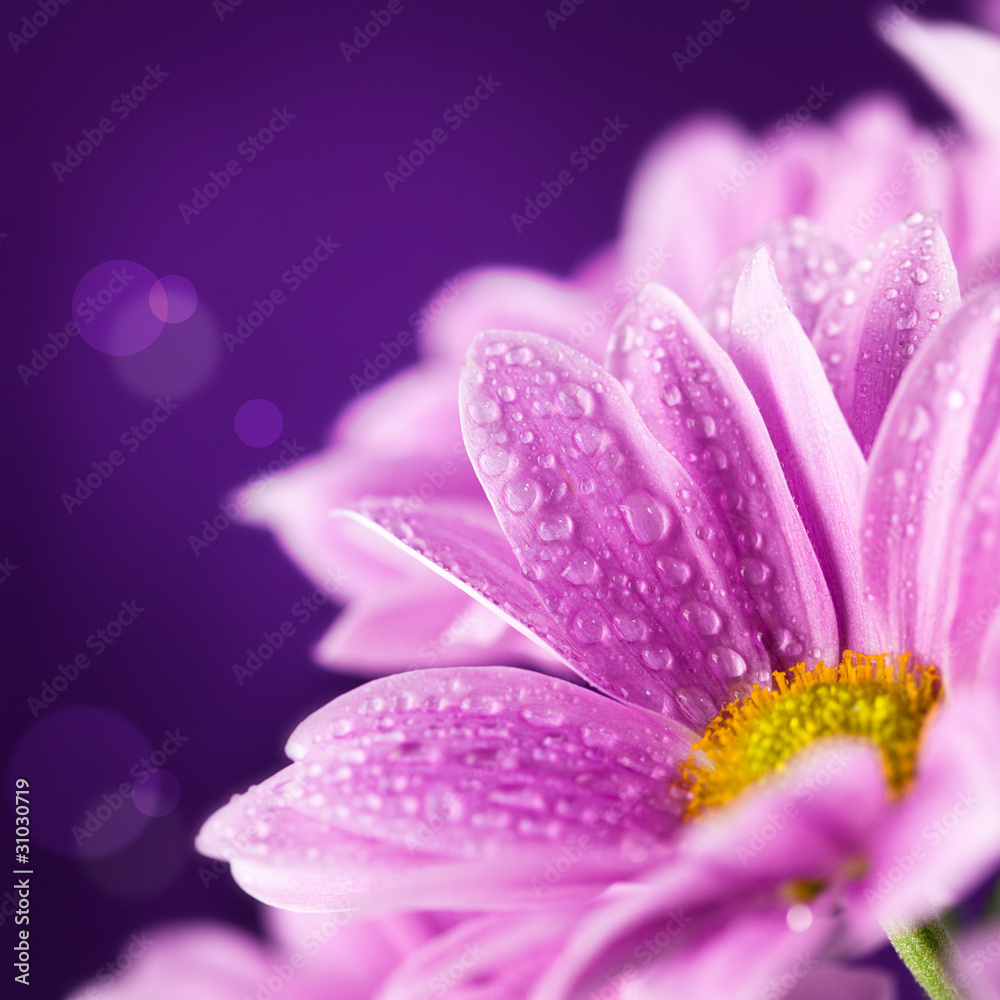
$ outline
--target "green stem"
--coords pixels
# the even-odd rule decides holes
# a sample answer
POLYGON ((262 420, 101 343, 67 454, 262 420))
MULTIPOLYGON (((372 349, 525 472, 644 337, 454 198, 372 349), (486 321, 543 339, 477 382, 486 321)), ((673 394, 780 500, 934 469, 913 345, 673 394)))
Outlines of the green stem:
POLYGON ((964 996, 956 981, 954 972, 960 965, 960 959, 954 942, 940 917, 936 915, 917 925, 896 921, 884 921, 883 926, 896 952, 918 982, 932 1000, 964 1000, 964 996))

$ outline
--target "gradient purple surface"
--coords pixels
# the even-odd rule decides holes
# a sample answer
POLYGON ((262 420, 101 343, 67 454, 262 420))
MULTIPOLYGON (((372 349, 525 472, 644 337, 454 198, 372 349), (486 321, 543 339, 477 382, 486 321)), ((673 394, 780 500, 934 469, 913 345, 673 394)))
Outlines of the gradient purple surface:
MULTIPOLYGON (((721 109, 755 128, 765 128, 823 83, 835 94, 822 118, 872 88, 901 92, 922 121, 941 122, 946 113, 872 31, 872 4, 734 3, 735 21, 681 74, 670 56, 727 4, 623 4, 586 0, 553 26, 545 14, 559 2, 466 4, 406 0, 367 47, 346 58, 341 48, 384 2, 293 5, 189 1, 141 5, 66 3, 25 44, 3 43, 4 136, 2 235, 7 491, 0 593, 7 634, 8 745, 4 808, 10 810, 12 777, 29 778, 39 830, 33 840, 32 977, 37 995, 56 997, 116 959, 128 934, 163 920, 213 916, 256 927, 256 906, 224 875, 207 879, 190 842, 202 819, 229 796, 284 764, 283 741, 299 720, 356 681, 316 668, 308 653, 333 617, 328 607, 302 622, 292 608, 313 589, 265 533, 228 523, 206 547, 192 548, 229 493, 292 445, 314 451, 380 344, 413 327, 419 309, 451 273, 480 264, 518 263, 563 274, 613 237, 629 177, 642 151, 664 128, 700 110, 721 109), (149 301, 165 327, 151 346, 137 354, 113 357, 64 332, 78 283, 95 265, 133 260, 164 280, 149 301), (571 188, 520 234, 510 217, 599 132, 606 116, 619 116, 629 127, 571 188), (500 85, 406 179, 390 188, 383 174, 442 124, 444 113, 490 75, 500 85), (92 811, 125 780, 141 786, 141 810, 116 809, 99 832, 76 844, 64 814, 92 811), (262 398, 281 411, 280 436, 264 447, 240 438, 234 423, 243 404, 262 398), (295 631, 260 669, 240 683, 232 668, 288 620, 295 631), (65 151, 96 129, 103 138, 79 163, 65 151), (163 747, 178 732, 164 770, 140 762, 163 747), (257 324, 249 316, 276 288, 284 295, 257 324), (93 473, 99 483, 77 504, 63 500, 93 473), (41 695, 61 675, 65 687, 49 705, 41 695), (28 377, 35 351, 48 363, 28 377)), ((37 3, 7 4, 0 28, 15 33, 37 3)), ((963 7, 932 0, 927 16, 963 16, 963 7)), ((412 346, 393 363, 388 377, 414 358, 412 346)))

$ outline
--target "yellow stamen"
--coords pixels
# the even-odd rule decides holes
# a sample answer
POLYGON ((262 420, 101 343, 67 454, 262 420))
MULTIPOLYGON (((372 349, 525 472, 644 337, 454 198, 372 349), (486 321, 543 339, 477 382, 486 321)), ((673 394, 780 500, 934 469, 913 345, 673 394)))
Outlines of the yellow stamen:
POLYGON ((776 688, 767 691, 756 686, 744 697, 731 702, 709 723, 702 739, 694 746, 692 756, 681 769, 682 785, 686 786, 688 802, 686 817, 691 819, 707 809, 729 801, 754 782, 775 771, 781 771, 796 753, 825 735, 870 739, 880 748, 888 787, 895 797, 904 794, 914 780, 916 758, 923 725, 942 695, 938 667, 910 664, 911 653, 900 654, 893 666, 890 654, 866 655, 845 651, 837 667, 828 667, 822 660, 811 669, 799 662, 789 675, 775 674, 776 688))

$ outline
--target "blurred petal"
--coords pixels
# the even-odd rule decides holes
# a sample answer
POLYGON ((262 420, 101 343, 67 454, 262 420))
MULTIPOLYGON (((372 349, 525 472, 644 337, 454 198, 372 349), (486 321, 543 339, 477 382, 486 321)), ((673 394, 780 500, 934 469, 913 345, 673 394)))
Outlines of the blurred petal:
POLYGON ((813 348, 784 300, 766 250, 761 248, 746 267, 734 296, 732 358, 759 406, 789 486, 826 577, 835 606, 842 611, 843 644, 859 649, 881 649, 878 626, 862 593, 861 564, 857 535, 865 461, 842 415, 813 348))
MULTIPOLYGON (((806 975, 795 983, 785 996, 789 1000, 895 1000, 897 993, 896 983, 891 975, 881 969, 845 966, 824 963, 816 966, 806 975)), ((784 986, 784 979, 778 984, 784 986)))
POLYGON ((990 33, 960 23, 928 22, 912 17, 904 17, 901 23, 885 35, 887 41, 916 68, 951 106, 958 116, 978 138, 993 142, 1000 142, 1000 107, 995 97, 1000 91, 1000 40, 990 33))
POLYGON ((620 699, 671 715, 679 710, 697 726, 709 721, 740 680, 770 683, 770 665, 760 643, 755 617, 725 530, 714 509, 678 461, 655 441, 619 383, 609 373, 563 344, 529 334, 488 332, 476 339, 463 375, 461 405, 467 444, 497 516, 524 571, 563 638, 559 650, 590 683, 620 699))
POLYGON ((914 213, 872 242, 851 268, 833 296, 825 303, 817 323, 814 343, 834 392, 865 456, 869 454, 887 405, 914 352, 960 304, 957 273, 936 216, 914 213))
POLYGON ((953 543, 953 525, 969 480, 983 456, 1000 417, 1000 292, 1000 288, 968 302, 924 347, 907 370, 886 415, 873 448, 864 502, 863 557, 867 590, 877 609, 884 610, 890 649, 911 651, 926 662, 935 661, 948 670, 946 604, 949 580, 944 572, 953 543))
POLYGON ((740 553, 739 567, 761 621, 769 628, 764 640, 769 652, 795 660, 803 656, 839 660, 837 619, 822 572, 793 500, 757 405, 729 358, 677 296, 661 286, 650 285, 625 309, 609 347, 607 367, 624 385, 653 435, 676 458, 682 461, 705 495, 719 497, 718 510, 734 548, 740 553))

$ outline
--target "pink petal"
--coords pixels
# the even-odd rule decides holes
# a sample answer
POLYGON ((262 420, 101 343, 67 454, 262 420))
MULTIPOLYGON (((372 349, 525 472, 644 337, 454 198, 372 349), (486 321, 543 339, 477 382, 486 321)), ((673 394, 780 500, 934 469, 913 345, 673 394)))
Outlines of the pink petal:
POLYGON ((732 300, 739 277, 755 251, 762 246, 766 247, 772 260, 787 303, 807 334, 811 336, 821 306, 851 263, 847 253, 822 226, 802 216, 772 221, 753 239, 727 258, 718 269, 708 293, 702 313, 706 328, 725 349, 729 346, 732 300))
POLYGON ((107 971, 96 981, 82 986, 71 994, 68 1000, 91 1000, 95 997, 105 997, 109 1000, 161 1000, 165 997, 189 1000, 235 1000, 256 990, 272 971, 271 967, 280 957, 278 951, 267 948, 249 934, 224 925, 205 922, 156 927, 135 934, 126 942, 122 954, 135 960, 119 979, 111 981, 107 971))
POLYGON ((311 910, 351 908, 373 895, 424 908, 485 909, 588 892, 637 869, 664 853, 683 807, 668 792, 678 763, 690 753, 691 733, 657 717, 557 679, 514 667, 431 670, 379 679, 345 694, 301 723, 286 747, 295 763, 228 804, 205 824, 197 841, 201 852, 231 861, 234 877, 252 894, 272 905, 311 910), (562 857, 572 861, 564 873, 562 857))
POLYGON ((733 307, 733 342, 730 354, 758 404, 795 501, 820 562, 845 632, 844 643, 863 650, 881 648, 878 626, 863 596, 857 534, 865 461, 843 417, 814 350, 785 303, 766 249, 759 249, 745 269, 736 289, 733 307))
POLYGON ((703 493, 719 498, 718 511, 733 545, 740 554, 739 568, 761 620, 769 628, 764 640, 771 653, 795 660, 806 654, 814 658, 839 659, 837 620, 822 571, 795 506, 757 405, 728 357, 679 298, 663 287, 650 285, 625 309, 609 347, 607 369, 622 381, 643 418, 661 444, 684 464, 703 493))
POLYGON ((870 855, 872 863, 864 893, 865 905, 881 917, 891 916, 903 919, 923 919, 931 908, 940 911, 957 903, 995 871, 1000 857, 1000 791, 996 778, 996 762, 1000 757, 1000 737, 996 721, 1000 716, 1000 699, 996 691, 980 688, 975 691, 963 691, 944 704, 932 720, 921 749, 917 786, 900 802, 872 840, 870 855))
POLYGON ((968 302, 925 346, 907 370, 889 407, 872 451, 864 502, 863 554, 866 586, 872 603, 885 614, 890 648, 911 651, 920 658, 947 667, 947 568, 953 542, 952 527, 969 479, 981 459, 1000 416, 1000 288, 968 302))
POLYGON ((886 40, 917 69, 953 109, 959 117, 978 138, 993 143, 1000 142, 1000 109, 995 98, 1000 91, 1000 40, 990 33, 957 23, 928 22, 906 16, 884 33, 886 40))
POLYGON ((576 911, 548 909, 509 916, 489 916, 466 921, 414 955, 396 970, 377 995, 377 1000, 413 1000, 420 997, 448 996, 449 1000, 512 1000, 525 997, 531 985, 546 967, 577 916, 576 911))
POLYGON ((699 726, 716 713, 734 684, 747 680, 769 682, 771 668, 759 640, 749 597, 720 519, 682 465, 655 441, 619 383, 604 370, 563 344, 526 333, 486 332, 476 339, 463 375, 461 405, 467 445, 497 516, 538 599, 562 635, 559 651, 591 683, 616 697, 672 715, 677 703, 687 718, 699 726))
POLYGON ((864 454, 868 455, 889 400, 915 351, 960 304, 957 275, 945 237, 935 215, 912 214, 871 243, 851 268, 834 295, 823 305, 813 340, 829 380, 864 454))
POLYGON ((396 500, 383 501, 371 500, 357 506, 357 510, 345 510, 338 513, 358 519, 408 551, 411 555, 459 588, 492 610, 499 622, 506 621, 540 646, 542 656, 564 655, 570 663, 572 654, 549 617, 539 605, 538 598, 514 557, 508 541, 496 526, 483 519, 473 520, 451 510, 431 509, 413 512, 407 502, 396 500))
POLYGON ((432 302, 431 307, 440 302, 442 307, 427 321, 424 347, 432 354, 461 360, 476 334, 483 329, 507 328, 532 330, 542 334, 566 337, 568 328, 573 345, 596 359, 602 356, 608 332, 618 309, 617 302, 609 309, 600 304, 610 293, 610 282, 603 277, 607 268, 601 268, 597 282, 567 282, 530 271, 489 269, 460 275, 450 280, 432 302))
POLYGON ((996 668, 998 610, 1000 606, 1000 587, 997 580, 997 568, 1000 563, 1000 437, 995 436, 977 470, 971 478, 957 516, 947 577, 949 584, 948 616, 950 620, 947 651, 949 679, 953 685, 975 679, 995 686, 1000 675, 996 668))

